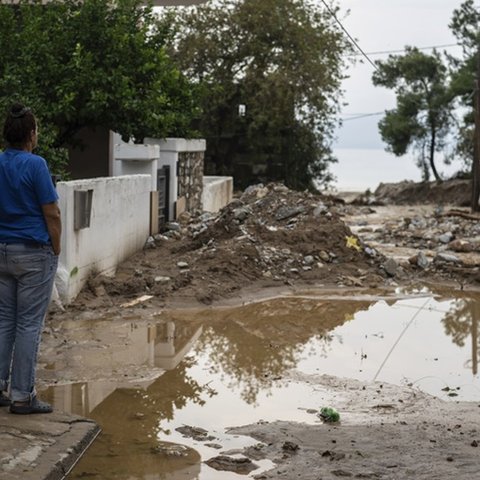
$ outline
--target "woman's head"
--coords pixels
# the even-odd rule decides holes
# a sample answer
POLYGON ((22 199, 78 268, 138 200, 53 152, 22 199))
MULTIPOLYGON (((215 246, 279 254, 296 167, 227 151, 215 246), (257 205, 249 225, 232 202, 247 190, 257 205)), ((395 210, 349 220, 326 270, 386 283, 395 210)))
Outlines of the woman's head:
POLYGON ((3 132, 4 139, 9 147, 20 149, 26 149, 30 150, 36 147, 37 143, 37 125, 35 117, 29 108, 19 103, 15 103, 11 107, 7 114, 4 125, 3 132))

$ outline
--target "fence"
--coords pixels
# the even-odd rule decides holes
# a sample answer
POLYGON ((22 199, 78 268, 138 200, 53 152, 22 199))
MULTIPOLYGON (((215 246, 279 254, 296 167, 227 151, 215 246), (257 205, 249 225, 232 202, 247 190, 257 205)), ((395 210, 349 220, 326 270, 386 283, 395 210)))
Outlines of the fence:
POLYGON ((99 178, 58 183, 59 204, 62 214, 62 251, 60 258, 61 283, 58 287, 62 301, 68 305, 78 294, 91 273, 113 274, 120 263, 143 248, 150 231, 150 205, 151 175, 127 175, 127 176, 99 178))

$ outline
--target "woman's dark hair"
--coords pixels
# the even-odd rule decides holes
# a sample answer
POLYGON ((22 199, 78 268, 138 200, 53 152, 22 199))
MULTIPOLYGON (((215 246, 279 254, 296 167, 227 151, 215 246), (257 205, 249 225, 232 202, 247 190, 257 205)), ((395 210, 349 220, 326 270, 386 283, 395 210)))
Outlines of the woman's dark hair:
POLYGON ((6 142, 9 147, 19 148, 23 148, 28 142, 30 140, 31 132, 36 130, 36 121, 35 117, 29 108, 19 103, 15 103, 11 107, 6 117, 3 130, 3 135, 6 142))

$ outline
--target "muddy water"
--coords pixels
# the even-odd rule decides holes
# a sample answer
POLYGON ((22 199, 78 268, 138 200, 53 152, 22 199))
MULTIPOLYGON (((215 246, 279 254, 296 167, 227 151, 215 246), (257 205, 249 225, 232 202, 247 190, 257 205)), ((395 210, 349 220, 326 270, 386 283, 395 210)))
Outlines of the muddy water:
MULTIPOLYGON (((45 383, 58 382, 43 393, 59 408, 93 418, 103 427, 103 433, 68 478, 168 480, 187 479, 233 479, 245 477, 235 473, 215 471, 202 462, 223 452, 236 450, 255 443, 252 439, 229 435, 226 427, 276 419, 293 420, 310 423, 320 421, 311 411, 335 402, 331 394, 317 385, 290 379, 288 371, 295 369, 308 374, 324 374, 412 386, 447 400, 480 401, 480 381, 478 370, 480 298, 473 296, 452 297, 421 293, 399 298, 356 297, 326 297, 310 293, 292 298, 282 298, 236 308, 152 314, 148 318, 117 321, 106 319, 95 322, 66 322, 58 327, 56 336, 68 339, 60 345, 51 342, 42 356, 44 362, 40 374, 45 383), (209 439, 185 437, 175 429, 185 425, 199 427, 208 431, 209 439)), ((272 467, 269 461, 254 461, 259 466, 250 476, 272 467)))

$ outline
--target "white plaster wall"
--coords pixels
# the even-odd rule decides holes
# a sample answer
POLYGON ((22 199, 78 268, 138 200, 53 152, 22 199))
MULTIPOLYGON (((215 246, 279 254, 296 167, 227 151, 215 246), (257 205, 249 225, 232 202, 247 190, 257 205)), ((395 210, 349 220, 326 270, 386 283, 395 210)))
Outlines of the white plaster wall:
POLYGON ((113 147, 113 168, 112 172, 114 176, 142 174, 151 175, 151 191, 157 191, 157 178, 158 160, 160 156, 160 150, 158 145, 136 144, 123 142, 117 133, 116 142, 113 147))
POLYGON ((149 235, 150 223, 150 205, 151 175, 133 175, 127 176, 89 179, 58 183, 57 188, 62 218, 62 251, 59 264, 67 270, 69 280, 59 289, 64 303, 69 304, 80 291, 91 273, 113 274, 118 265, 136 252, 142 249, 149 235), (93 194, 90 227, 74 231, 74 190, 93 190, 93 194))
POLYGON ((213 213, 217 212, 231 201, 233 197, 233 177, 213 176, 204 176, 203 179, 202 207, 204 211, 213 213))
POLYGON ((157 139, 147 138, 143 141, 148 144, 157 144, 160 146, 161 152, 202 152, 206 150, 206 139, 195 139, 175 138, 157 139))

